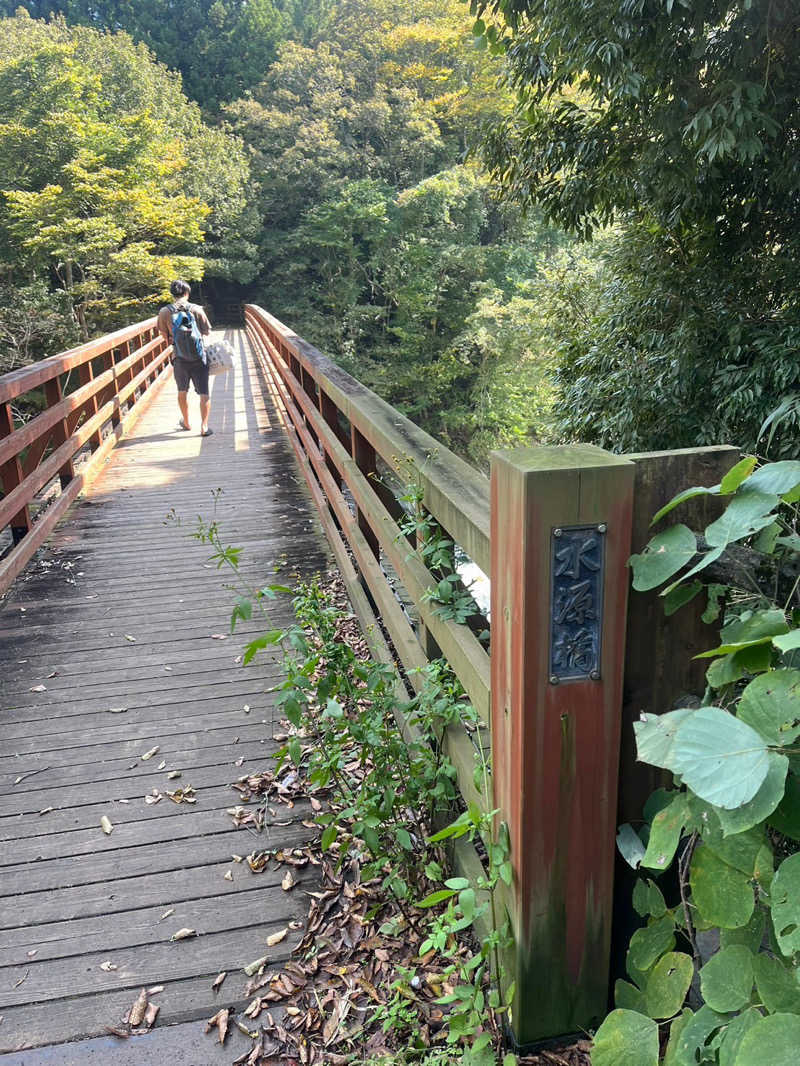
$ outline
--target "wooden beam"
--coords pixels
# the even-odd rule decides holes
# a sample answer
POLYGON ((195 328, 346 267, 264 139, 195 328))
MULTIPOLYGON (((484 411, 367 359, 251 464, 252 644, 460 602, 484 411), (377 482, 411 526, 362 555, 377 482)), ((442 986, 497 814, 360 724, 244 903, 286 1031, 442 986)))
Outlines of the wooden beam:
POLYGON ((590 1028, 607 1010, 621 704, 634 464, 590 445, 562 448, 520 449, 492 454, 491 598, 492 602, 492 729, 494 805, 509 831, 514 880, 508 909, 515 943, 504 978, 517 984, 510 1025, 520 1046, 590 1028))

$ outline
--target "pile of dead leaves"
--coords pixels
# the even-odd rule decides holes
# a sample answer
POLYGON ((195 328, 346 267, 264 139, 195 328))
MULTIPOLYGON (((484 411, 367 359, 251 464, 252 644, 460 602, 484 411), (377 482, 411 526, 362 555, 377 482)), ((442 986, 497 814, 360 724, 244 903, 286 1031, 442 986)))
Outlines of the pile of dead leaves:
MULTIPOLYGON (((423 1046, 431 1046, 445 1038, 445 1014, 435 1000, 453 991, 450 979, 433 955, 417 957, 422 934, 409 923, 396 905, 385 900, 379 881, 361 882, 359 858, 350 858, 338 874, 315 846, 297 850, 307 851, 309 860, 321 865, 322 891, 310 893, 311 902, 304 939, 281 970, 268 972, 266 959, 244 990, 250 1001, 234 1023, 254 1041, 250 1049, 234 1061, 239 1066, 266 1066, 278 1062, 290 1066, 337 1066, 351 1061, 353 1053, 389 1055, 404 1044, 403 1032, 383 1031, 381 1009, 391 994, 402 996, 415 1015, 414 1036, 423 1046)), ((207 1021, 207 1032, 215 1030, 222 1041, 233 1016, 228 1008, 207 1021)), ((466 961, 471 951, 466 944, 461 950, 466 961)))
POLYGON ((557 1047, 547 1050, 543 1050, 534 1055, 520 1057, 518 1066, 591 1066, 590 1051, 592 1043, 588 1040, 579 1040, 572 1044, 557 1047))

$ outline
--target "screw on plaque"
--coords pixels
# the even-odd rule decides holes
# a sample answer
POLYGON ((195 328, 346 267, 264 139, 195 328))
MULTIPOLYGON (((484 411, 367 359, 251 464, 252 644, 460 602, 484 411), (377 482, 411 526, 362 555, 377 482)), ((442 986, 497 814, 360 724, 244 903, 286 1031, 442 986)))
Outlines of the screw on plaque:
POLYGON ((558 676, 552 674, 549 678, 549 682, 553 685, 558 685, 560 680, 558 676))
POLYGON ((553 536, 556 537, 560 537, 564 534, 562 528, 558 527, 553 530, 553 536))
POLYGON ((597 669, 591 671, 590 676, 590 680, 600 680, 601 676, 600 671, 597 669))
POLYGON ((597 532, 602 534, 607 532, 607 524, 602 523, 597 525, 597 532))

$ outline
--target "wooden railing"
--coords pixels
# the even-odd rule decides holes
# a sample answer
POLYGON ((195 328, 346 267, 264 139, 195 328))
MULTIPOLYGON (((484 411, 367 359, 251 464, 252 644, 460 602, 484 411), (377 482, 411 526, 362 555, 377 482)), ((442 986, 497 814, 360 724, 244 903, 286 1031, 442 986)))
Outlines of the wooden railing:
MULTIPOLYGON (((641 809, 645 781, 633 772, 634 758, 626 736, 626 762, 620 766, 620 738, 644 708, 665 710, 678 695, 703 686, 696 662, 678 666, 663 650, 697 639, 701 620, 665 618, 656 595, 636 599, 627 618, 628 555, 646 544, 650 517, 677 487, 717 480, 736 459, 736 449, 722 448, 622 457, 591 446, 522 449, 493 455, 491 481, 470 467, 264 310, 250 304, 244 309, 248 336, 272 390, 374 656, 393 662, 382 626, 412 685, 421 685, 420 667, 442 654, 460 680, 483 724, 475 731, 451 725, 442 742, 456 768, 462 796, 505 823, 510 841, 514 884, 500 887, 500 915, 508 915, 514 943, 499 977, 517 986, 510 1027, 519 1045, 585 1029, 605 1013, 608 1001, 618 787, 621 809, 641 809), (418 545, 408 540, 404 508, 394 488, 410 480, 420 487, 424 507, 452 540, 491 580, 491 654, 470 627, 442 617, 429 595, 439 576, 427 569, 418 545), (491 748, 492 776, 476 775, 476 751, 491 748), (403 608, 410 600, 415 619, 403 608)), ((473 878, 483 870, 475 848, 459 846, 455 862, 473 878)))
POLYGON ((487 789, 476 785, 475 756, 480 745, 488 756, 490 709, 490 660, 487 651, 470 627, 445 618, 423 594, 436 585, 439 577, 431 572, 398 524, 409 516, 387 482, 391 476, 401 487, 410 476, 420 484, 423 506, 481 570, 489 571, 489 481, 266 312, 249 305, 245 309, 248 336, 290 420, 291 435, 348 590, 364 626, 374 654, 384 660, 391 658, 374 616, 378 613, 411 684, 420 690, 430 651, 447 659, 462 684, 480 718, 483 727, 471 732, 458 724, 449 728, 443 744, 456 768, 462 795, 485 810, 490 805, 487 789), (392 586, 398 580, 417 617, 416 626, 392 586))
POLYGON ((140 413, 143 397, 152 396, 152 386, 169 374, 169 349, 157 331, 155 317, 0 377, 0 535, 5 541, 5 552, 0 561, 0 596, 4 593, 96 471, 113 446, 140 413))

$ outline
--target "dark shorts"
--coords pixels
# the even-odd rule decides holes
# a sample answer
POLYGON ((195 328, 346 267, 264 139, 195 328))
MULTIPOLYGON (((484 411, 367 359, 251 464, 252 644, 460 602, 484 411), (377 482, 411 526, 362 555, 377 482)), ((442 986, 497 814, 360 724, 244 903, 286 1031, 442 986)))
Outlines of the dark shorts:
POLYGON ((209 373, 208 366, 199 359, 191 361, 175 357, 173 364, 174 375, 177 386, 179 392, 187 392, 191 381, 197 394, 201 396, 209 396, 209 373))

